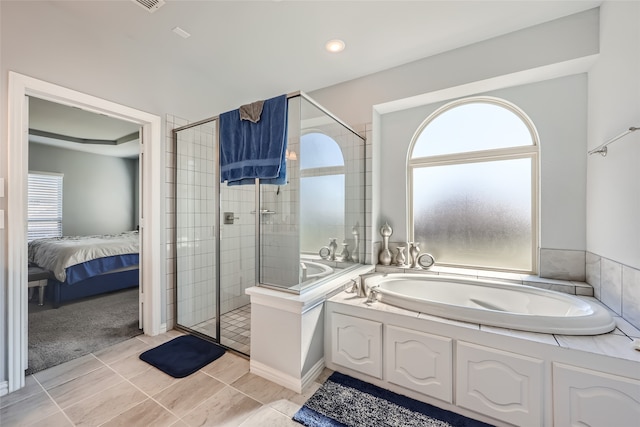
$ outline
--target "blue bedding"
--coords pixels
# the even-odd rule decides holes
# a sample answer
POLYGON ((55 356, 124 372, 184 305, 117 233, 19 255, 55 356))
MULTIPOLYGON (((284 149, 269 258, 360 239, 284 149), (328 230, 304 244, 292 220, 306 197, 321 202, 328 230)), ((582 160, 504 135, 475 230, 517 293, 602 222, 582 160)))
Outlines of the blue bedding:
POLYGON ((92 277, 116 270, 128 267, 138 266, 139 262, 139 254, 125 254, 119 255, 99 258, 71 266, 66 268, 66 279, 65 283, 72 285, 92 277))

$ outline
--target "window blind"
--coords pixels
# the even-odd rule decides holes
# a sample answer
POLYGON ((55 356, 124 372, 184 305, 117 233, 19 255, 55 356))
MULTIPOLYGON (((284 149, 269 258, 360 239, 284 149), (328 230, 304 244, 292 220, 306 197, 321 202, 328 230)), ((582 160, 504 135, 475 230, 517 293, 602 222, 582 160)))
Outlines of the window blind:
POLYGON ((63 184, 63 175, 37 172, 28 174, 28 242, 38 238, 57 237, 62 237, 62 206, 63 184))

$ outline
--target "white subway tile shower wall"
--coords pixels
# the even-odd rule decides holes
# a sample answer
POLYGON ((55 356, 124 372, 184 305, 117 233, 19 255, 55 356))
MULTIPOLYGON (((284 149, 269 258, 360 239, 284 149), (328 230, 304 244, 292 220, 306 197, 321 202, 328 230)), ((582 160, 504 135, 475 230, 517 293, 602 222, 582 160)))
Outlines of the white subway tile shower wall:
MULTIPOLYGON (((216 205, 214 201, 216 148, 213 126, 200 126, 180 133, 181 152, 185 154, 179 161, 178 168, 182 182, 188 181, 190 185, 176 190, 174 175, 173 129, 188 124, 187 120, 167 115, 166 161, 167 185, 167 300, 167 329, 173 328, 177 322, 174 316, 175 270, 174 266, 176 245, 174 240, 176 213, 174 208, 176 193, 189 196, 182 201, 177 211, 193 209, 193 214, 181 219, 179 240, 194 243, 178 260, 181 286, 178 300, 181 305, 181 323, 188 327, 215 317, 215 270, 216 266, 214 230, 216 205)), ((244 290, 255 285, 255 225, 254 220, 255 186, 227 187, 224 183, 221 187, 221 212, 233 212, 236 218, 233 225, 221 225, 221 312, 225 313, 250 302, 244 290)))
POLYGON ((180 324, 189 327, 215 317, 215 276, 216 262, 214 229, 215 225, 215 130, 213 126, 203 125, 179 132, 176 169, 177 173, 176 191, 178 202, 176 206, 176 241, 181 244, 177 250, 177 277, 179 285, 177 299, 180 324))
POLYGON ((232 212, 234 217, 233 224, 221 224, 221 271, 220 283, 221 289, 221 314, 226 313, 249 303, 249 297, 244 293, 247 288, 255 285, 255 240, 255 185, 229 186, 221 183, 221 216, 226 212, 232 212))

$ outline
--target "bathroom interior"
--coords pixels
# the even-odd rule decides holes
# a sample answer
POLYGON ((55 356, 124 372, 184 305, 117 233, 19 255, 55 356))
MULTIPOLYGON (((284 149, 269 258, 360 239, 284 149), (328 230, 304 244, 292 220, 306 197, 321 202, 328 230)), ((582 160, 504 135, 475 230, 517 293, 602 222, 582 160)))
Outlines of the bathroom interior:
MULTIPOLYGON (((586 150, 611 144, 609 152, 626 150, 637 138, 633 118, 598 138, 589 137, 587 99, 594 78, 586 72, 590 58, 581 64, 560 65, 545 79, 518 76, 511 80, 435 92, 422 99, 391 101, 374 108, 373 121, 354 132, 307 95, 296 94, 290 98, 287 164, 288 185, 218 186, 219 179, 208 180, 212 188, 203 188, 196 172, 217 176, 213 160, 217 130, 215 118, 192 124, 181 122, 174 127, 176 163, 176 289, 176 326, 212 338, 250 358, 252 372, 299 392, 326 367, 497 425, 565 425, 574 419, 592 419, 589 410, 553 402, 583 401, 611 416, 611 409, 574 393, 572 384, 580 383, 602 402, 617 402, 619 420, 633 419, 640 404, 637 369, 640 358, 634 346, 638 339, 637 269, 585 249, 587 223, 600 213, 587 196, 598 183, 594 175, 583 176, 585 170, 606 167, 607 156, 586 150), (488 249, 503 244, 490 238, 477 247, 469 247, 468 264, 458 262, 451 255, 465 238, 464 234, 451 242, 436 229, 433 240, 418 239, 413 228, 426 227, 414 221, 411 202, 422 193, 434 196, 450 187, 432 184, 433 179, 411 181, 412 157, 416 139, 433 118, 469 100, 499 104, 520 116, 532 143, 515 151, 523 160, 507 175, 524 177, 529 186, 514 193, 520 204, 514 209, 525 213, 524 243, 492 254, 488 249), (384 302, 385 294, 362 291, 363 278, 373 270, 378 274, 446 275, 474 280, 480 279, 557 291, 606 310, 604 323, 589 332, 533 328, 523 331, 462 318, 450 321, 384 302), (190 195, 190 184, 201 185, 200 198, 190 195), (501 380, 479 381, 484 371, 501 380), (422 362, 433 358, 433 371, 422 362), (520 389, 515 398, 504 390, 520 389), (412 245, 423 255, 419 263, 412 245)), ((474 172, 481 187, 488 172, 481 169, 474 172)), ((495 236, 495 218, 484 231, 495 236)), ((472 209, 484 209, 484 201, 471 203, 472 209)))
MULTIPOLYGON (((174 101, 185 97, 181 89, 187 86, 195 99, 192 82, 167 86, 170 102, 154 104, 157 86, 140 89, 138 95, 88 84, 83 88, 88 92, 164 115, 167 159, 163 164, 162 215, 166 215, 159 246, 168 250, 161 263, 161 325, 167 329, 177 328, 212 339, 250 359, 252 372, 297 391, 303 389, 325 366, 498 425, 568 425, 573 413, 597 407, 601 414, 621 413, 624 406, 635 420, 640 412, 640 353, 631 347, 640 336, 640 249, 638 235, 638 131, 612 142, 606 156, 588 152, 633 126, 638 126, 638 41, 627 32, 637 30, 638 6, 630 2, 605 1, 599 7, 426 58, 417 62, 311 92, 289 94, 288 184, 229 186, 220 183, 216 166, 218 116, 191 123, 182 116, 194 120, 207 116, 212 97, 202 95, 199 108, 190 109, 174 101), (427 119, 451 102, 477 96, 504 100, 522 110, 535 126, 539 148, 533 192, 540 195, 531 209, 534 241, 526 268, 495 272, 478 265, 461 270, 448 266, 441 245, 428 241, 417 241, 422 254, 432 254, 436 265, 416 268, 395 265, 399 246, 410 247, 411 233, 407 171, 411 143, 427 119), (534 333, 444 321, 358 296, 353 290, 363 274, 442 273, 494 279, 572 294, 607 307, 617 327, 606 334, 579 336, 534 333), (397 375, 390 382, 393 356, 385 343, 405 341, 442 349, 449 377, 437 391, 416 385, 397 375), (458 383, 478 353, 502 375, 517 377, 520 385, 500 389, 513 395, 533 397, 528 406, 515 403, 496 390, 495 398, 511 408, 499 408, 458 394, 464 384, 458 383), (347 358, 333 339, 343 330, 372 331, 379 341, 363 342, 352 335, 354 346, 379 350, 377 354, 365 354, 360 365, 347 358), (390 225, 389 248, 394 256, 388 265, 377 265, 385 243, 381 228, 390 225), (580 395, 577 385, 593 394, 580 395)), ((74 69, 61 61, 42 71, 21 54, 5 49, 5 65, 52 81, 73 83, 74 69)), ((415 367, 428 358, 419 348, 411 347, 420 360, 406 356, 415 367)), ((501 384, 496 375, 483 382, 501 384)))
MULTIPOLYGON (((305 94, 297 92, 288 96, 286 184, 224 185, 217 170, 219 116, 174 128, 175 175, 176 327, 212 339, 249 358, 252 372, 300 393, 326 367, 496 425, 561 425, 598 416, 581 406, 589 402, 598 412, 613 415, 607 404, 591 402, 592 398, 615 402, 617 419, 624 424, 635 418, 639 403, 637 369, 640 331, 633 323, 636 307, 621 299, 617 311, 611 295, 594 285, 594 274, 607 274, 606 259, 576 250, 545 249, 540 242, 553 238, 544 227, 549 197, 567 193, 556 184, 561 176, 569 187, 581 179, 545 163, 548 158, 601 157, 610 149, 625 149, 620 142, 636 131, 634 126, 584 152, 584 106, 573 101, 585 97, 588 77, 581 73, 496 89, 453 100, 448 98, 385 115, 378 121, 381 140, 398 139, 399 143, 379 145, 378 165, 372 160, 372 144, 305 94), (374 206, 365 194, 378 170, 388 184, 379 189, 384 202, 378 224, 368 224, 374 206), (457 161, 456 155, 475 151, 456 143, 476 139, 475 144, 489 144, 480 157, 468 163, 457 161), (441 126, 455 135, 441 153, 437 143, 443 139, 441 126), (431 211, 422 204, 425 197, 440 207, 431 211), (575 382, 583 384, 587 394, 574 394, 575 382), (553 138, 564 138, 564 146, 543 143, 553 138), (416 289, 398 298, 407 282, 416 289), (471 168, 457 175, 442 168, 471 168), (389 210, 388 206, 409 206, 408 212, 389 210), (579 400, 579 407, 551 403, 579 400), (546 101, 554 96, 561 116, 546 101), (454 302, 434 304, 442 295, 454 302), (506 139, 500 136, 502 128, 509 129, 506 139), (468 214, 461 227, 458 217, 468 214)), ((573 218, 554 218, 565 229, 564 240, 581 231, 573 218)), ((570 203, 563 206, 577 213, 577 207, 570 203)))

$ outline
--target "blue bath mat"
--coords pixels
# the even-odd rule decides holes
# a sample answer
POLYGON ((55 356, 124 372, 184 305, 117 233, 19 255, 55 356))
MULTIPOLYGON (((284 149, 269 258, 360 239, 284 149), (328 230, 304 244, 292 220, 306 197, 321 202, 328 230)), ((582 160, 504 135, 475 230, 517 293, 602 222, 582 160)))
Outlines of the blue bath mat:
POLYGON ((223 348, 206 340, 190 335, 185 335, 176 338, 150 350, 144 352, 138 357, 142 360, 154 366, 169 375, 175 378, 183 378, 195 372, 201 368, 222 356, 226 352, 223 348))
POLYGON ((309 427, 416 427, 420 426, 431 427, 490 427, 490 425, 392 392, 335 371, 294 416, 293 420, 309 427))

